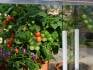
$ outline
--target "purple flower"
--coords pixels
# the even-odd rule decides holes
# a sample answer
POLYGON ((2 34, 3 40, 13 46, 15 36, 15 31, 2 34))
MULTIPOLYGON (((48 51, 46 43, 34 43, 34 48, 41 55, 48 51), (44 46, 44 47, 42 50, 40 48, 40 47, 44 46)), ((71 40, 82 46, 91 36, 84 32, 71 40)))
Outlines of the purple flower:
POLYGON ((24 48, 22 49, 24 54, 26 54, 26 49, 24 48))
POLYGON ((12 54, 8 51, 9 52, 4 51, 3 53, 3 57, 7 57, 11 55, 12 54))
POLYGON ((36 60, 36 55, 33 53, 31 53, 31 56, 32 60, 36 60))
POLYGON ((11 54, 11 52, 8 51, 7 54, 9 57, 11 54))

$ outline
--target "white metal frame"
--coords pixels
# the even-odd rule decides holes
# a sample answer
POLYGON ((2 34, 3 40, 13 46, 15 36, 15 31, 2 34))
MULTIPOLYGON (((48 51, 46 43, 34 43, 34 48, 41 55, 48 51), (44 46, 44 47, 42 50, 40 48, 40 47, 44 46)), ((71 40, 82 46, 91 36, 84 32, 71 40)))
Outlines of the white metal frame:
POLYGON ((63 53, 63 70, 67 70, 68 69, 67 66, 67 31, 62 31, 62 41, 63 53))
MULTIPOLYGON (((68 69, 67 64, 68 66, 67 59, 67 31, 62 31, 62 40, 63 54, 63 70, 67 70, 68 69)), ((74 34, 75 37, 74 38, 75 43, 74 41, 75 45, 74 43, 75 49, 75 70, 79 70, 79 29, 75 29, 74 34)), ((74 57, 74 56, 73 55, 73 57, 74 57)))
POLYGON ((79 29, 75 29, 75 39, 74 37, 75 41, 75 70, 79 70, 79 29))
POLYGON ((55 4, 53 3, 58 4, 59 2, 60 5, 64 4, 71 5, 93 5, 93 1, 89 0, 85 1, 87 0, 0 0, 0 3, 6 3, 19 4, 55 4))

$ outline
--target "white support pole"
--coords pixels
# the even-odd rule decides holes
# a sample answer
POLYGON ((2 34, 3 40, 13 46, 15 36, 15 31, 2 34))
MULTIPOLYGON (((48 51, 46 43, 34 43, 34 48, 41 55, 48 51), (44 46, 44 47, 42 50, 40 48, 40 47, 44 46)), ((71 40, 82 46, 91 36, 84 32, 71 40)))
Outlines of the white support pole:
POLYGON ((75 41, 75 70, 79 70, 79 29, 75 29, 75 39, 74 37, 75 41))
POLYGON ((63 53, 63 69, 61 70, 67 70, 67 31, 62 31, 62 41, 63 53))

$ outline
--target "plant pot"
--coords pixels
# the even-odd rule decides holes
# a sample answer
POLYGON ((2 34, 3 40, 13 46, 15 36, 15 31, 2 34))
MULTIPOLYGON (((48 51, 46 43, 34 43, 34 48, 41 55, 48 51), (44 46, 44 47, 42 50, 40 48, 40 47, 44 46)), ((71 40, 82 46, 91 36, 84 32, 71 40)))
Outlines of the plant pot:
POLYGON ((7 70, 7 62, 2 62, 0 65, 0 70, 7 70))
POLYGON ((27 66, 25 65, 23 65, 21 69, 20 67, 20 70, 29 70, 27 66))
POLYGON ((45 63, 41 65, 41 69, 39 70, 48 70, 49 64, 48 60, 47 62, 46 60, 45 63))
POLYGON ((27 65, 24 65, 22 69, 23 70, 28 70, 28 69, 27 65))
POLYGON ((56 66, 56 70, 62 70, 63 62, 59 62, 61 63, 57 63, 56 66))

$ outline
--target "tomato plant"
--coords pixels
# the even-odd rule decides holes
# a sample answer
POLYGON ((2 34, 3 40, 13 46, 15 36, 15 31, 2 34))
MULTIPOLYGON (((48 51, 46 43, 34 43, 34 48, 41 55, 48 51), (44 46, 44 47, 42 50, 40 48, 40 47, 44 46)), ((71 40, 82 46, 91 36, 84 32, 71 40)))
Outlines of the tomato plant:
MULTIPOLYGON (((72 30, 76 24, 73 22, 75 21, 72 14, 73 14, 72 10, 72 6, 66 7, 64 7, 62 11, 62 9, 49 8, 45 6, 42 7, 45 7, 43 10, 41 5, 0 5, 0 13, 1 11, 0 20, 0 29, 3 29, 0 32, 0 37, 2 41, 0 44, 2 44, 4 49, 10 52, 11 52, 11 57, 9 59, 8 64, 10 65, 9 68, 12 68, 8 70, 20 70, 20 66, 21 67, 25 65, 30 69, 28 70, 38 70, 40 67, 39 63, 40 62, 43 63, 41 62, 47 61, 53 58, 53 56, 51 55, 57 54, 60 47, 62 47, 61 44, 61 33, 63 29, 68 30, 69 37, 68 35, 69 40, 72 40, 71 36, 73 31, 72 30), (4 9, 1 8, 5 7, 4 8, 4 9), (39 62, 37 61, 39 60, 39 62), (9 48, 6 48, 7 47, 9 48), (15 55, 16 54, 18 55, 15 55)), ((88 23, 92 23, 92 21, 87 15, 83 13, 84 14, 80 14, 80 21, 85 23, 85 24, 89 26, 86 26, 92 29, 91 24, 88 23)))

